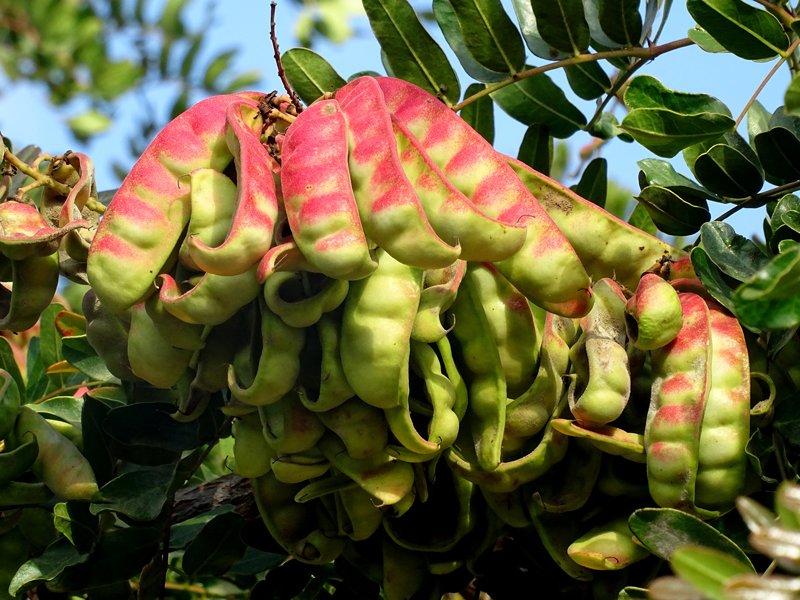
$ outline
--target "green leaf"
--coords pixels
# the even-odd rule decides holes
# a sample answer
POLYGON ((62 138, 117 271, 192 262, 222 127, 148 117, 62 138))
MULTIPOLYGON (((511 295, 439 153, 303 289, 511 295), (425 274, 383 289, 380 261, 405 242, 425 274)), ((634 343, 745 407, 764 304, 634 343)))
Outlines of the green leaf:
POLYGON ((5 439, 12 430, 14 426, 22 401, 22 397, 14 379, 7 371, 0 369, 0 439, 5 439))
POLYGON ((730 111, 725 104, 712 96, 705 94, 676 91, 666 87, 655 77, 643 75, 634 78, 625 90, 624 99, 625 104, 629 109, 652 108, 662 108, 684 115, 711 113, 723 115, 730 117, 730 111))
POLYGON ((697 275, 710 295, 731 312, 735 312, 735 307, 732 297, 735 289, 728 282, 723 275, 720 269, 713 262, 704 248, 695 246, 692 250, 690 255, 693 267, 697 275))
POLYGON ((105 100, 113 100, 126 91, 136 86, 144 73, 141 67, 132 61, 127 60, 117 62, 105 63, 97 72, 93 72, 93 93, 95 93, 105 100))
POLYGON ((604 207, 608 188, 608 172, 606 159, 599 157, 592 160, 586 167, 579 182, 570 188, 580 196, 589 200, 600 207, 604 207))
POLYGON ((736 233, 732 227, 726 223, 718 221, 712 221, 701 226, 700 237, 701 243, 709 258, 719 267, 722 272, 738 281, 743 281, 753 276, 757 270, 764 266, 769 259, 759 247, 752 241, 736 233))
POLYGON ((490 96, 505 112, 515 119, 527 125, 547 125, 551 135, 558 138, 568 137, 586 125, 586 120, 583 114, 569 101, 561 88, 557 85, 544 73, 535 77, 527 78, 493 92, 490 96))
POLYGON ((598 0, 598 16, 600 24, 605 34, 616 43, 622 46, 638 46, 642 31, 642 20, 639 10, 640 0, 598 0))
POLYGON ((42 483, 32 483, 12 481, 0 487, 0 509, 4 510, 22 507, 44 504, 50 502, 53 496, 52 492, 42 483))
POLYGON ((287 79, 303 102, 309 104, 329 92, 333 92, 345 85, 345 81, 323 57, 309 49, 303 48, 293 48, 283 53, 282 62, 287 79))
POLYGON ((640 204, 637 204, 628 220, 629 223, 635 227, 652 235, 657 235, 658 229, 644 206, 640 204))
POLYGON ((623 120, 620 126, 638 142, 659 156, 672 157, 685 148, 702 141, 714 138, 731 129, 734 123, 731 118, 721 114, 707 113, 684 115, 664 109, 636 109, 629 112, 623 120))
POLYGON ((197 56, 202 46, 204 36, 200 34, 194 34, 189 39, 189 45, 181 61, 180 70, 181 77, 185 79, 188 78, 193 69, 197 56))
POLYGON ((688 545, 697 545, 716 550, 748 566, 751 572, 756 572, 743 550, 727 537, 710 525, 695 517, 677 509, 663 508, 643 508, 635 511, 629 518, 630 529, 647 550, 663 560, 670 560, 673 554, 678 548, 688 545))
POLYGON ((460 86, 456 75, 442 50, 420 23, 414 10, 406 0, 362 0, 373 31, 386 57, 392 72, 395 76, 415 84, 433 94, 442 97, 452 104, 458 103, 460 95, 460 86))
POLYGON ((226 573, 230 576, 254 576, 269 570, 278 566, 287 559, 284 555, 261 551, 248 545, 242 558, 230 567, 226 573))
POLYGON ((81 551, 89 551, 97 537, 97 519, 89 513, 85 502, 58 502, 53 508, 53 523, 56 530, 69 540, 71 544, 81 551))
POLYGON ((67 123, 75 137, 81 140, 86 140, 91 137, 107 130, 113 121, 105 114, 95 110, 90 110, 67 120, 67 123))
POLYGON ((706 52, 711 53, 724 53, 728 51, 720 44, 705 30, 698 26, 694 26, 688 30, 687 35, 696 45, 706 52))
POLYGON ((800 286, 800 244, 794 243, 786 251, 772 259, 737 289, 733 297, 737 315, 744 325, 758 329, 772 330, 789 328, 800 324, 800 295, 796 294, 800 286))
POLYGON ((91 378, 100 381, 118 381, 108 370, 101 358, 98 356, 87 340, 85 335, 79 336, 70 336, 62 338, 62 351, 65 359, 72 365, 91 378))
POLYGON ((236 53, 236 49, 230 49, 218 53, 209 63, 203 77, 203 85, 207 90, 216 91, 221 88, 219 80, 229 68, 236 53))
POLYGON ((567 52, 577 54, 587 51, 590 41, 590 34, 589 27, 584 14, 583 4, 581 0, 530 0, 540 33, 544 40, 555 48, 567 52))
POLYGON ((466 48, 479 64, 492 71, 508 73, 515 73, 523 68, 525 60, 525 50, 518 30, 505 11, 499 0, 449 0, 460 26, 466 48))
POLYGON ((751 6, 740 0, 687 0, 687 7, 694 20, 714 38, 718 43, 737 56, 751 60, 757 60, 770 58, 785 51, 789 44, 789 40, 777 18, 768 12, 751 6))
POLYGON ((517 155, 518 159, 534 169, 546 175, 550 174, 553 151, 553 139, 546 126, 532 125, 526 130, 517 155))
MULTIPOLYGON (((752 140, 753 145, 764 168, 767 181, 776 185, 783 185, 800 179, 800 133, 800 117, 789 115, 780 106, 770 118, 768 128, 753 135, 752 140)), ((758 122, 753 124, 753 127, 763 127, 763 115, 759 115, 758 122)))
POLYGON ((91 513, 96 515, 102 512, 112 511, 121 514, 138 521, 151 521, 156 519, 160 514, 167 500, 176 470, 176 463, 152 467, 147 467, 123 473, 105 484, 100 491, 100 497, 91 504, 90 509, 91 513))
POLYGON ((714 197, 701 186, 683 175, 675 171, 674 167, 669 162, 658 159, 642 159, 636 163, 641 170, 639 177, 640 186, 655 185, 669 189, 681 197, 689 197, 702 200, 714 197))
POLYGON ((533 54, 541 58, 548 60, 560 60, 566 58, 570 55, 555 48, 543 39, 539 32, 537 23, 530 0, 512 0, 512 4, 524 39, 526 44, 533 54))
POLYGON ((564 69, 570 86, 575 93, 580 97, 587 100, 591 100, 599 97, 611 89, 611 82, 602 67, 596 62, 589 62, 568 66, 564 69))
POLYGON ((71 396, 57 396, 46 400, 40 403, 30 405, 31 408, 45 416, 53 416, 60 420, 79 428, 81 427, 81 416, 84 399, 71 396))
POLYGON ((749 143, 755 147, 755 137, 759 134, 769 130, 769 124, 772 116, 757 99, 747 111, 747 123, 749 143))
POLYGON ((109 448, 109 442, 103 429, 102 424, 110 409, 107 405, 97 398, 106 392, 101 388, 96 388, 84 397, 81 418, 81 427, 83 435, 83 454, 89 462, 95 474, 99 485, 102 485, 110 479, 115 465, 115 460, 109 448))
POLYGON ((727 134, 720 140, 698 154, 692 159, 693 146, 684 151, 687 162, 700 183, 713 192, 727 198, 745 198, 755 194, 760 190, 764 182, 764 174, 756 154, 738 133, 732 132, 727 134))
POLYGON ((214 517, 220 514, 231 512, 236 508, 231 504, 222 504, 198 516, 176 524, 171 528, 170 535, 170 550, 182 549, 195 538, 203 527, 207 523, 214 517))
POLYGON ((243 556, 246 547, 240 536, 244 526, 244 519, 236 513, 228 512, 215 517, 203 527, 199 533, 186 548, 182 562, 184 571, 192 578, 202 574, 207 575, 219 575, 223 573, 243 556))
POLYGON ((184 34, 185 28, 181 14, 189 0, 167 0, 161 15, 158 21, 162 29, 168 34, 175 37, 179 37, 184 34))
POLYGON ((11 376, 15 383, 19 394, 24 396, 25 390, 25 382, 23 378, 18 365, 15 359, 12 348, 8 340, 4 337, 0 337, 0 370, 4 371, 11 376))
POLYGON ((176 408, 171 403, 159 402, 140 402, 111 409, 108 413, 103 424, 104 431, 115 441, 125 446, 147 448, 151 450, 161 450, 167 453, 177 453, 199 447, 203 442, 200 437, 200 421, 180 422, 171 417, 176 408))
POLYGON ((710 214, 706 201, 690 198, 684 199, 668 189, 660 186, 650 185, 641 190, 637 200, 644 205, 659 230, 670 235, 690 235, 697 232, 702 224, 710 220, 710 214))
POLYGON ((41 556, 29 560, 22 565, 14 576, 9 587, 9 591, 13 597, 20 592, 33 586, 40 582, 51 581, 61 574, 68 567, 82 563, 88 558, 88 554, 81 553, 65 540, 61 539, 50 545, 41 556))
POLYGON ((675 573, 701 591, 705 596, 714 600, 726 600, 725 583, 737 575, 749 574, 753 572, 752 568, 724 553, 713 549, 695 546, 687 546, 676 550, 670 559, 670 563, 675 573))
POLYGON ((39 400, 45 394, 49 384, 48 378, 46 374, 46 367, 40 353, 40 340, 37 336, 29 340, 26 362, 27 379, 26 400, 28 402, 39 400))
POLYGON ((464 69, 469 76, 481 82, 498 82, 509 76, 505 73, 499 73, 486 68, 475 59, 467 48, 462 29, 455 12, 449 0, 433 0, 433 14, 446 40, 464 69))
POLYGON ((248 70, 234 77, 224 88, 222 93, 231 93, 249 89, 259 82, 263 78, 260 70, 248 70))
POLYGON ((769 240, 769 245, 772 250, 777 253, 780 243, 786 240, 791 240, 800 241, 800 197, 793 194, 788 194, 780 198, 771 212, 769 220, 769 228, 772 234, 767 236, 769 240))
MULTIPOLYGON (((492 100, 488 95, 482 97, 463 108, 460 112, 460 116, 474 129, 480 133, 489 144, 493 144, 495 131, 494 124, 494 105, 492 100)), ((467 98, 485 88, 482 84, 472 84, 466 89, 464 97, 467 98)))
POLYGON ((0 453, 0 488, 9 482, 18 478, 31 468, 38 456, 39 448, 35 437, 31 436, 13 450, 0 453))

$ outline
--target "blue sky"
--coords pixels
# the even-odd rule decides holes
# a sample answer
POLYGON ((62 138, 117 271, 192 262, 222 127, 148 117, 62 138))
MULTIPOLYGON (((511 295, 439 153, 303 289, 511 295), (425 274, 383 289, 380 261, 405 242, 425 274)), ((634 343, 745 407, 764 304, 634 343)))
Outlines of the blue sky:
MULTIPOLYGON (((126 114, 136 110, 135 98, 127 97, 120 103, 113 128, 87 146, 74 142, 65 123, 67 114, 51 110, 44 89, 30 84, 16 84, 10 87, 3 83, 0 98, 0 124, 4 133, 17 143, 36 143, 48 151, 58 152, 68 148, 88 152, 96 163, 99 189, 103 189, 117 185, 110 167, 113 160, 128 160, 125 138, 133 124, 126 114)), ((773 63, 748 62, 726 54, 708 54, 694 46, 660 57, 640 72, 657 76, 666 86, 684 91, 710 93, 726 103, 733 114, 737 115, 773 63)), ((217 23, 210 31, 209 54, 233 46, 241 48, 236 65, 240 70, 259 69, 264 76, 259 89, 269 90, 281 87, 275 72, 268 36, 268 2, 264 0, 225 0, 215 4, 217 23)), ((378 47, 364 17, 354 23, 359 35, 340 45, 321 42, 314 47, 345 77, 355 72, 368 69, 382 72, 378 47)), ((605 146, 602 153, 608 160, 610 177, 634 190, 638 190, 636 161, 652 155, 640 146, 615 140, 605 146)), ((500 151, 515 155, 525 128, 497 109, 495 145, 500 151)), ((295 45, 293 30, 299 12, 296 4, 281 0, 278 11, 278 33, 283 51, 295 45)), ((683 37, 693 24, 683 3, 677 1, 660 41, 664 42, 683 37)), ((784 101, 782 96, 789 79, 788 69, 782 68, 759 97, 768 110, 773 110, 784 101)), ((761 231, 762 211, 744 210, 729 221, 740 233, 747 235, 761 231)), ((586 134, 577 134, 570 142, 574 169, 577 149, 590 140, 586 134)), ((430 31, 449 54, 454 65, 461 70, 435 25, 430 31)), ((587 114, 591 114, 595 104, 570 97, 587 114)), ((551 76, 567 90, 566 81, 561 72, 550 72, 551 76)), ((673 162, 680 171, 689 173, 679 155, 673 162)), ((155 97, 166 101, 175 94, 155 92, 155 97)), ((68 106, 70 116, 79 112, 80 106, 68 106)), ((536 57, 528 57, 531 64, 542 64, 536 57)), ((714 213, 721 212, 729 207, 721 206, 714 213)), ((197 8, 202 8, 204 3, 196 1, 197 8)))

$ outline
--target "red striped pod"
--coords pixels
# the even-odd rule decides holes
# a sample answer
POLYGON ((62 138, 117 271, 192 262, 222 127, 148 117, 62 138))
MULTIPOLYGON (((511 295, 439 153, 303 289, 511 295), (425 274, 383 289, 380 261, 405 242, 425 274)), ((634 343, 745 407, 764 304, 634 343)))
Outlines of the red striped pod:
POLYGON ((710 331, 712 351, 710 379, 710 387, 700 432, 699 461, 696 489, 696 502, 705 508, 728 508, 742 491, 745 480, 746 456, 745 451, 750 431, 750 374, 747 348, 742 329, 738 321, 715 302, 707 300, 710 319, 710 331))
POLYGON ((278 215, 278 202, 273 173, 277 171, 277 165, 260 141, 260 134, 263 123, 257 103, 241 101, 228 107, 226 115, 227 124, 225 139, 234 160, 237 176, 237 206, 226 237, 219 246, 209 246, 202 238, 192 237, 187 238, 188 254, 196 269, 219 275, 237 275, 250 269, 269 249, 272 244, 273 229, 278 215))
POLYGON ((348 164, 347 123, 339 105, 335 100, 321 100, 308 107, 288 129, 282 145, 281 183, 285 210, 297 247, 314 268, 330 277, 340 279, 360 279, 370 274, 377 267, 370 253, 353 193, 348 164))
POLYGON ((11 200, 0 203, 0 253, 14 260, 21 260, 31 257, 51 255, 57 250, 61 239, 69 232, 80 227, 86 227, 90 224, 84 220, 78 220, 70 222, 58 228, 50 226, 35 206, 11 200))
POLYGON ((154 280, 169 259, 189 219, 189 186, 185 177, 197 169, 206 167, 222 172, 232 159, 224 137, 227 127, 226 112, 228 107, 245 99, 255 99, 259 95, 251 93, 214 96, 196 104, 170 122, 154 139, 123 181, 97 229, 88 258, 88 277, 98 297, 110 309, 120 313, 152 292, 154 280))
POLYGON ((658 275, 651 273, 646 273, 642 277, 633 296, 626 303, 626 323, 628 336, 637 348, 644 350, 649 350, 661 347, 673 340, 680 329, 682 320, 682 313, 678 295, 674 287, 658 275))
POLYGON ((439 100, 410 83, 391 78, 377 78, 388 107, 397 123, 406 128, 434 164, 440 168, 450 182, 488 216, 510 225, 525 226, 527 230, 525 243, 513 256, 497 263, 498 268, 513 285, 534 302, 552 312, 571 317, 584 315, 591 307, 590 280, 570 244, 502 157, 476 132, 439 100))
POLYGON ((460 256, 460 247, 457 242, 451 246, 438 236, 428 220, 416 192, 403 171, 395 140, 390 116, 380 88, 373 77, 360 77, 337 91, 336 97, 347 120, 349 147, 349 165, 354 194, 367 237, 379 245, 399 262, 425 269, 441 268, 450 264, 460 256))
POLYGON ((97 195, 95 183, 93 163, 87 155, 80 153, 68 153, 63 159, 77 174, 77 181, 71 185, 70 193, 64 198, 55 198, 55 192, 48 188, 43 193, 43 205, 54 203, 58 210, 58 221, 59 227, 72 229, 65 238, 64 249, 71 258, 82 263, 87 260, 89 248, 100 216, 97 212, 86 209, 85 204, 90 199, 96 199, 97 195), (85 223, 84 227, 75 226, 81 222, 85 223))
POLYGON ((651 495, 658 505, 686 510, 694 512, 701 428, 710 386, 710 366, 712 354, 711 329, 709 311, 703 298, 693 293, 683 293, 679 295, 683 312, 683 324, 676 338, 666 346, 652 352, 653 382, 651 400, 645 431, 645 441, 648 482, 651 495))

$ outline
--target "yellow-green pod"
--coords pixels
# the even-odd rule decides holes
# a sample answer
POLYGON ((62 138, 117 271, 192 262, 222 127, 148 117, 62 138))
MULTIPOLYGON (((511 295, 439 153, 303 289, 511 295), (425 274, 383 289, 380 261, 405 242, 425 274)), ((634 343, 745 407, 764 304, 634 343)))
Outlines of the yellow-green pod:
POLYGON ((275 272, 267 278, 264 285, 264 296, 267 306, 290 327, 306 328, 319 321, 322 315, 336 309, 344 300, 347 295, 349 287, 348 281, 327 278, 311 277, 306 273, 292 272, 275 272))
POLYGON ((293 484, 305 482, 322 476, 330 469, 330 462, 318 451, 315 450, 304 453, 288 454, 275 457, 271 463, 271 469, 273 474, 278 481, 288 484, 293 484))
POLYGON ((188 367, 192 356, 192 351, 173 347, 162 335, 156 324, 146 309, 145 303, 141 302, 131 307, 131 319, 127 345, 128 357, 132 372, 138 377, 158 388, 169 388, 176 384, 188 367))
POLYGON ((237 418, 233 424, 235 472, 243 477, 250 478, 260 477, 269 471, 271 460, 274 453, 264 438, 260 420, 256 415, 248 415, 237 418))
POLYGON ((23 406, 20 410, 14 433, 16 440, 24 440, 29 433, 36 437, 40 451, 34 464, 34 471, 54 494, 66 500, 89 500, 98 490, 96 479, 90 464, 73 443, 53 429, 43 417, 28 407, 23 406))
POLYGON ((263 429, 263 434, 270 447, 278 454, 290 454, 302 452, 313 448, 325 432, 325 428, 315 413, 307 410, 300 402, 296 394, 290 393, 274 403, 259 407, 258 411, 263 429))
POLYGON ((681 329, 683 318, 681 304, 676 289, 669 283, 654 273, 646 273, 640 280, 635 294, 626 302, 626 321, 628 336, 633 342, 636 347, 642 350, 651 350, 662 347, 673 340, 681 329))
POLYGON ((327 411, 336 408, 355 395, 344 374, 341 361, 340 346, 340 325, 336 319, 330 316, 324 316, 317 322, 317 331, 322 353, 320 369, 320 387, 318 396, 314 397, 309 396, 303 388, 298 388, 298 394, 305 407, 315 412, 327 411))
POLYGON ((356 459, 365 459, 376 455, 382 452, 386 446, 388 439, 388 429, 383 411, 362 402, 358 399, 352 399, 339 406, 328 411, 316 413, 325 427, 337 435, 344 444, 349 455, 356 459))
POLYGON ((375 533, 380 526, 383 519, 383 512, 374 504, 372 496, 359 487, 337 491, 337 507, 340 507, 340 532, 355 541, 365 540, 375 533))
POLYGON ((568 556, 574 561, 580 565, 593 570, 618 570, 626 567, 649 556, 648 551, 636 542, 628 526, 627 519, 621 518, 595 528, 586 533, 571 544, 567 550, 568 556))

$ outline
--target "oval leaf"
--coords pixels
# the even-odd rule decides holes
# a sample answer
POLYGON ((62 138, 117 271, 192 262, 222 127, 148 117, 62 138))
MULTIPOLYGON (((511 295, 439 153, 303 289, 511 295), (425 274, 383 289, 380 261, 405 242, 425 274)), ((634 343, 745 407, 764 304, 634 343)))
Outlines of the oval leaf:
POLYGON ((449 0, 459 22, 467 50, 478 63, 487 69, 498 72, 515 73, 523 68, 525 59, 524 46, 518 30, 505 11, 499 0, 449 0))
POLYGON ((650 185, 641 190, 637 200, 644 205, 659 230, 670 235, 690 235, 697 232, 704 223, 710 220, 710 213, 705 200, 685 199, 666 188, 650 185))
POLYGON ((298 95, 308 105, 328 92, 333 92, 345 84, 344 80, 324 58, 311 50, 304 48, 292 48, 284 53, 281 60, 288 80, 298 95))

